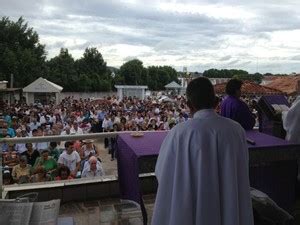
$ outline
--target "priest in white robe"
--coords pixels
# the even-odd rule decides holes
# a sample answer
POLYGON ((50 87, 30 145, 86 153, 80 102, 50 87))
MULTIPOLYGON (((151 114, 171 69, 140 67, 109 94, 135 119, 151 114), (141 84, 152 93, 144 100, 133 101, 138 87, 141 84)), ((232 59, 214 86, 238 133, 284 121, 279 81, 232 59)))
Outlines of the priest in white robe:
POLYGON ((286 131, 286 140, 297 143, 300 143, 300 96, 298 96, 294 102, 289 110, 282 113, 283 126, 286 131))
POLYGON ((188 105, 193 118, 185 122, 179 124, 171 130, 165 139, 161 147, 155 171, 158 182, 158 188, 152 220, 152 225, 253 225, 253 217, 249 182, 248 165, 248 151, 244 129, 236 122, 230 119, 222 117, 216 114, 213 109, 215 96, 213 87, 208 79, 201 77, 191 81, 187 88, 187 95, 188 105))

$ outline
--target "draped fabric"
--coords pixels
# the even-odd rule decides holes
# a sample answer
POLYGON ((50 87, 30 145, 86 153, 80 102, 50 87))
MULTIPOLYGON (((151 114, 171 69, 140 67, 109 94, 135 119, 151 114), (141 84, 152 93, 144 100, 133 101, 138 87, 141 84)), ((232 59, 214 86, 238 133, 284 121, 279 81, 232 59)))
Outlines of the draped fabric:
POLYGON ((300 96, 298 96, 289 110, 290 111, 284 112, 282 114, 283 126, 286 131, 286 140, 297 143, 300 143, 300 96))
POLYGON ((162 144, 156 166, 155 172, 159 183, 152 221, 152 225, 249 225, 253 225, 252 206, 251 207, 248 167, 248 149, 245 136, 245 132, 239 124, 231 120, 217 115, 214 110, 199 110, 191 120, 179 124, 170 131, 162 144))

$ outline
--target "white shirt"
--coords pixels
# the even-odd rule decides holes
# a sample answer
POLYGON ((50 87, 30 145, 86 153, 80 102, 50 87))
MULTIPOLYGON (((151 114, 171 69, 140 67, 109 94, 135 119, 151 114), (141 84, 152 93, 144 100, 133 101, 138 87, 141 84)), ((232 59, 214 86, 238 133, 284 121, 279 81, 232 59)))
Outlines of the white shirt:
POLYGON ((72 173, 76 168, 76 164, 81 161, 79 154, 75 151, 74 151, 69 155, 65 150, 60 156, 58 160, 58 163, 67 166, 70 170, 72 173))
POLYGON ((70 130, 70 133, 73 134, 83 134, 83 130, 79 127, 77 128, 77 132, 74 128, 73 126, 70 130))
POLYGON ((16 144, 15 145, 15 149, 18 154, 20 154, 26 151, 27 151, 26 144, 24 143, 18 143, 16 144))
POLYGON ((42 125, 38 122, 33 123, 35 122, 31 122, 29 125, 31 131, 35 129, 36 129, 42 125))
POLYGON ((300 143, 300 96, 298 96, 291 107, 287 112, 282 112, 283 126, 286 131, 286 140, 297 143, 300 143))
POLYGON ((231 120, 217 115, 214 111, 210 110, 201 110, 195 113, 194 118, 188 121, 179 124, 170 131, 162 144, 157 162, 155 171, 158 182, 158 189, 152 219, 152 225, 253 225, 253 220, 248 171, 248 150, 245 136, 245 132, 239 124, 231 120))
POLYGON ((48 149, 49 145, 49 143, 47 142, 41 142, 37 143, 33 143, 33 149, 35 149, 39 151, 41 154, 42 150, 48 149))
POLYGON ((45 116, 41 115, 43 116, 40 116, 40 123, 42 124, 46 123, 46 121, 45 116))
POLYGON ((104 176, 104 171, 100 162, 98 161, 97 160, 96 171, 91 171, 90 167, 90 163, 87 161, 84 165, 84 166, 81 177, 89 177, 104 176))
POLYGON ((138 124, 142 124, 144 120, 143 117, 137 118, 139 117, 135 118, 135 122, 138 124))

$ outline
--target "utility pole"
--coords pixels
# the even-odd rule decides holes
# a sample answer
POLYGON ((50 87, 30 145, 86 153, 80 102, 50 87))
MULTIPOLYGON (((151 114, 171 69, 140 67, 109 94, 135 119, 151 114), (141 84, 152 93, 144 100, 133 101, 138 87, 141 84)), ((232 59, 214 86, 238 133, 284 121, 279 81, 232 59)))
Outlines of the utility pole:
POLYGON ((13 88, 14 76, 11 72, 10 81, 10 88, 13 88))

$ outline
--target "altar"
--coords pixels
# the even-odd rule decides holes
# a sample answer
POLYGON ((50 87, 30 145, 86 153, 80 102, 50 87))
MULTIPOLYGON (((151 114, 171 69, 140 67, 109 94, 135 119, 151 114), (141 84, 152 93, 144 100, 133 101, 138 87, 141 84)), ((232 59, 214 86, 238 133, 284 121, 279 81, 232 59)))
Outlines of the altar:
MULTIPOLYGON (((262 133, 255 131, 247 131, 245 135, 256 143, 248 144, 249 154, 249 165, 250 185, 255 188, 267 194, 281 207, 288 210, 294 204, 296 197, 297 165, 297 159, 300 158, 300 145, 290 143, 282 139, 278 138, 262 133)), ((121 199, 134 201, 140 205, 143 215, 145 225, 147 221, 147 215, 142 196, 141 185, 138 177, 142 173, 154 172, 156 160, 162 143, 168 132, 145 132, 143 137, 134 137, 127 133, 119 135, 117 139, 118 178, 120 187, 121 199)))

